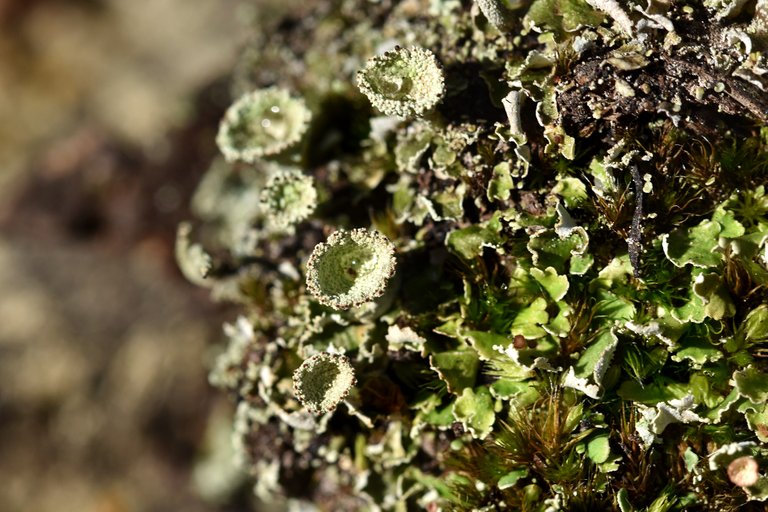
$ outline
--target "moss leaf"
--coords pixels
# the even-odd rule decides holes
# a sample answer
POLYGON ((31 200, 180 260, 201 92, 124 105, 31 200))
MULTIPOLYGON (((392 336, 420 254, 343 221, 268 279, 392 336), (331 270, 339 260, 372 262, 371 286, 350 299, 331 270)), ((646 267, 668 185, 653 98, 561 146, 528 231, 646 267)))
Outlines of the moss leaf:
POLYGON ((519 480, 528 476, 528 468, 520 468, 509 472, 500 478, 497 485, 500 490, 508 489, 516 485, 519 480))

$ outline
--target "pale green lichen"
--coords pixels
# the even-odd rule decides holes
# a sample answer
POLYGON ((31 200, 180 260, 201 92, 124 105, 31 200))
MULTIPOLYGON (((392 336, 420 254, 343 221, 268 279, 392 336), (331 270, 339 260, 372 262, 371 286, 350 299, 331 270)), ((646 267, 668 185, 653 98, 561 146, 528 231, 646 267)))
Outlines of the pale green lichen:
POLYGON ((494 411, 494 401, 487 387, 479 387, 474 389, 467 387, 457 399, 453 408, 453 415, 456 420, 462 423, 467 430, 476 438, 483 439, 489 435, 496 418, 494 411))
POLYGON ((422 115, 436 106, 443 96, 445 88, 443 70, 432 51, 417 47, 403 48, 399 47, 382 55, 371 58, 357 75, 358 86, 376 108, 385 114, 405 118, 422 115))
POLYGON ((355 373, 348 358, 343 355, 324 353, 319 353, 304 361, 295 371, 293 375, 294 392, 299 401, 313 414, 322 414, 333 411, 337 406, 348 394, 350 389, 356 382, 355 373))
POLYGON ((768 501, 768 478, 759 472, 759 464, 755 457, 761 455, 759 448, 751 441, 729 443, 721 446, 709 456, 709 467, 711 471, 726 470, 726 474, 733 484, 743 489, 750 500, 761 501, 768 501))
POLYGON ((229 163, 222 158, 218 158, 203 176, 193 196, 191 205, 194 215, 218 227, 210 241, 230 247, 237 245, 246 237, 252 226, 261 220, 263 213, 260 203, 260 195, 268 177, 273 171, 274 165, 266 162, 260 162, 252 166, 236 166, 229 163))
POLYGON ((210 384, 221 389, 236 390, 245 374, 241 364, 254 340, 254 326, 249 320, 241 316, 232 324, 224 323, 223 330, 229 341, 225 351, 218 355, 209 374, 208 379, 210 384))
POLYGON ((605 13, 610 16, 625 34, 630 36, 633 35, 633 23, 629 16, 621 4, 616 0, 585 0, 589 5, 596 9, 605 13))
POLYGON ((284 229, 308 218, 314 211, 317 205, 317 194, 312 177, 304 174, 299 169, 280 169, 271 176, 261 194, 261 204, 266 211, 268 226, 278 229, 284 229))
POLYGON ((558 35, 568 32, 573 32, 586 25, 597 25, 602 21, 603 17, 600 13, 596 12, 585 2, 581 0, 536 0, 531 5, 525 17, 526 24, 537 31, 552 30, 558 35))
POLYGON ((228 108, 221 122, 216 140, 220 150, 228 161, 242 161, 252 163, 259 158, 278 154, 298 142, 306 131, 311 117, 311 113, 302 99, 291 97, 288 90, 273 87, 253 91, 243 95, 228 108))
POLYGON ((602 381, 612 359, 618 343, 618 339, 613 330, 606 332, 587 348, 574 366, 570 367, 563 381, 563 386, 577 389, 592 398, 600 398, 602 391, 602 381))
POLYGON ((357 306, 381 296, 384 292, 388 281, 394 273, 396 262, 394 245, 381 233, 360 228, 348 231, 341 230, 334 233, 323 243, 316 245, 307 263, 307 288, 317 301, 332 308, 342 310, 357 306))
POLYGON ((749 0, 704 0, 704 5, 710 8, 717 10, 717 18, 730 18, 738 15, 749 2, 749 0))
POLYGON ((180 270, 189 281, 200 286, 212 286, 212 281, 206 279, 212 268, 212 258, 204 249, 200 244, 191 242, 190 238, 192 230, 192 225, 186 222, 179 225, 177 229, 175 248, 175 257, 180 270))

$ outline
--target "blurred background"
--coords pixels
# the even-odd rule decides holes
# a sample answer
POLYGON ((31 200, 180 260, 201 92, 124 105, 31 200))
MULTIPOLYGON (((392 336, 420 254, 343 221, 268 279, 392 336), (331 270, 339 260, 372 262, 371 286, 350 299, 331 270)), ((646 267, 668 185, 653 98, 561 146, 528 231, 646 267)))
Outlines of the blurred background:
POLYGON ((221 339, 221 321, 234 319, 236 312, 210 302, 206 292, 184 282, 173 261, 173 243, 177 222, 189 217, 187 205, 194 187, 216 153, 214 137, 218 122, 229 101, 228 78, 259 8, 247 0, 0 0, 0 512, 50 512, 194 511, 244 510, 250 492, 217 486, 216 443, 226 442, 231 418, 228 399, 208 386, 206 364, 213 344, 221 339))

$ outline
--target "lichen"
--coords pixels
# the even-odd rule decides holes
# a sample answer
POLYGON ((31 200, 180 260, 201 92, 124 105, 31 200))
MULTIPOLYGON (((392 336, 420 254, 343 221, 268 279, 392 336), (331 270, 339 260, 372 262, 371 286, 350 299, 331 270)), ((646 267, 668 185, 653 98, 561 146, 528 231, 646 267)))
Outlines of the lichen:
POLYGON ((335 309, 346 309, 357 306, 381 296, 385 291, 387 282, 394 273, 396 264, 394 247, 390 241, 380 233, 363 229, 356 229, 349 231, 337 231, 324 242, 315 247, 307 263, 307 289, 319 302, 335 309))
POLYGON ((292 98, 287 90, 273 87, 253 91, 242 96, 230 106, 221 122, 216 140, 220 150, 228 161, 242 161, 251 163, 259 158, 277 154, 298 142, 307 129, 311 114, 302 99, 292 98))
POLYGON ((358 86, 376 108, 385 114, 404 118, 422 115, 436 106, 444 94, 444 75, 440 65, 431 51, 419 47, 403 48, 399 47, 382 55, 371 58, 357 76, 358 86))
POLYGON ((258 32, 235 72, 236 91, 271 91, 309 111, 276 148, 215 161, 192 201, 200 226, 183 225, 179 239, 180 265, 190 279, 239 305, 243 317, 225 328, 226 348, 214 363, 210 382, 228 391, 237 405, 234 438, 238 460, 256 477, 256 496, 278 508, 313 506, 322 510, 737 510, 768 498, 768 480, 758 472, 768 464, 768 326, 768 195, 768 101, 765 96, 765 2, 627 2, 568 0, 437 2, 424 4, 335 0, 309 14, 258 32))
POLYGON ((280 169, 269 178, 261 194, 261 203, 266 211, 268 225, 277 229, 284 229, 308 218, 314 211, 317 205, 317 193, 311 176, 304 175, 299 169, 280 169))
POLYGON ((500 30, 507 30, 513 23, 514 17, 505 1, 501 0, 475 0, 480 10, 488 21, 495 27, 500 30))
POLYGON ((313 356, 303 362, 295 371, 293 375, 294 391, 298 399, 311 413, 316 414, 326 413, 334 410, 341 400, 345 398, 356 381, 353 368, 346 356, 321 353, 313 356))

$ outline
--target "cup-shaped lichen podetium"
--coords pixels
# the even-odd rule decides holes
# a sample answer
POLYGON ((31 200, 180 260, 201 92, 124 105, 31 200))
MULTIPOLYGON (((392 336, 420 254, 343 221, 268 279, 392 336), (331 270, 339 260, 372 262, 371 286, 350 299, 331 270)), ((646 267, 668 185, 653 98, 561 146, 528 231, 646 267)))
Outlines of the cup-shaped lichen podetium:
POLYGON ((308 411, 314 414, 322 414, 334 410, 340 401, 346 397, 350 389, 356 382, 354 371, 347 356, 327 353, 319 353, 304 361, 293 374, 293 382, 295 395, 308 411))
POLYGON ((312 177, 305 175, 298 169, 283 168, 278 170, 270 177, 261 193, 261 202, 267 214, 267 218, 270 226, 279 229, 284 229, 308 218, 315 210, 317 203, 317 194, 312 177))
POLYGON ((348 309, 372 300, 382 295, 389 279, 394 274, 396 261, 394 245, 383 235, 377 232, 360 228, 349 231, 338 231, 332 234, 325 243, 318 244, 314 249, 307 263, 307 286, 310 293, 321 303, 338 310, 348 309))
POLYGON ((311 113, 302 98, 294 98, 284 89, 273 87, 253 91, 242 96, 229 107, 220 125, 216 141, 227 161, 243 161, 252 163, 259 158, 277 154, 298 142, 306 131, 311 117, 311 113))
POLYGON ((419 116, 432 109, 441 100, 445 90, 443 69, 431 51, 417 47, 405 48, 397 48, 382 55, 369 59, 364 69, 358 72, 357 77, 358 86, 376 108, 385 114, 403 118, 419 116))

